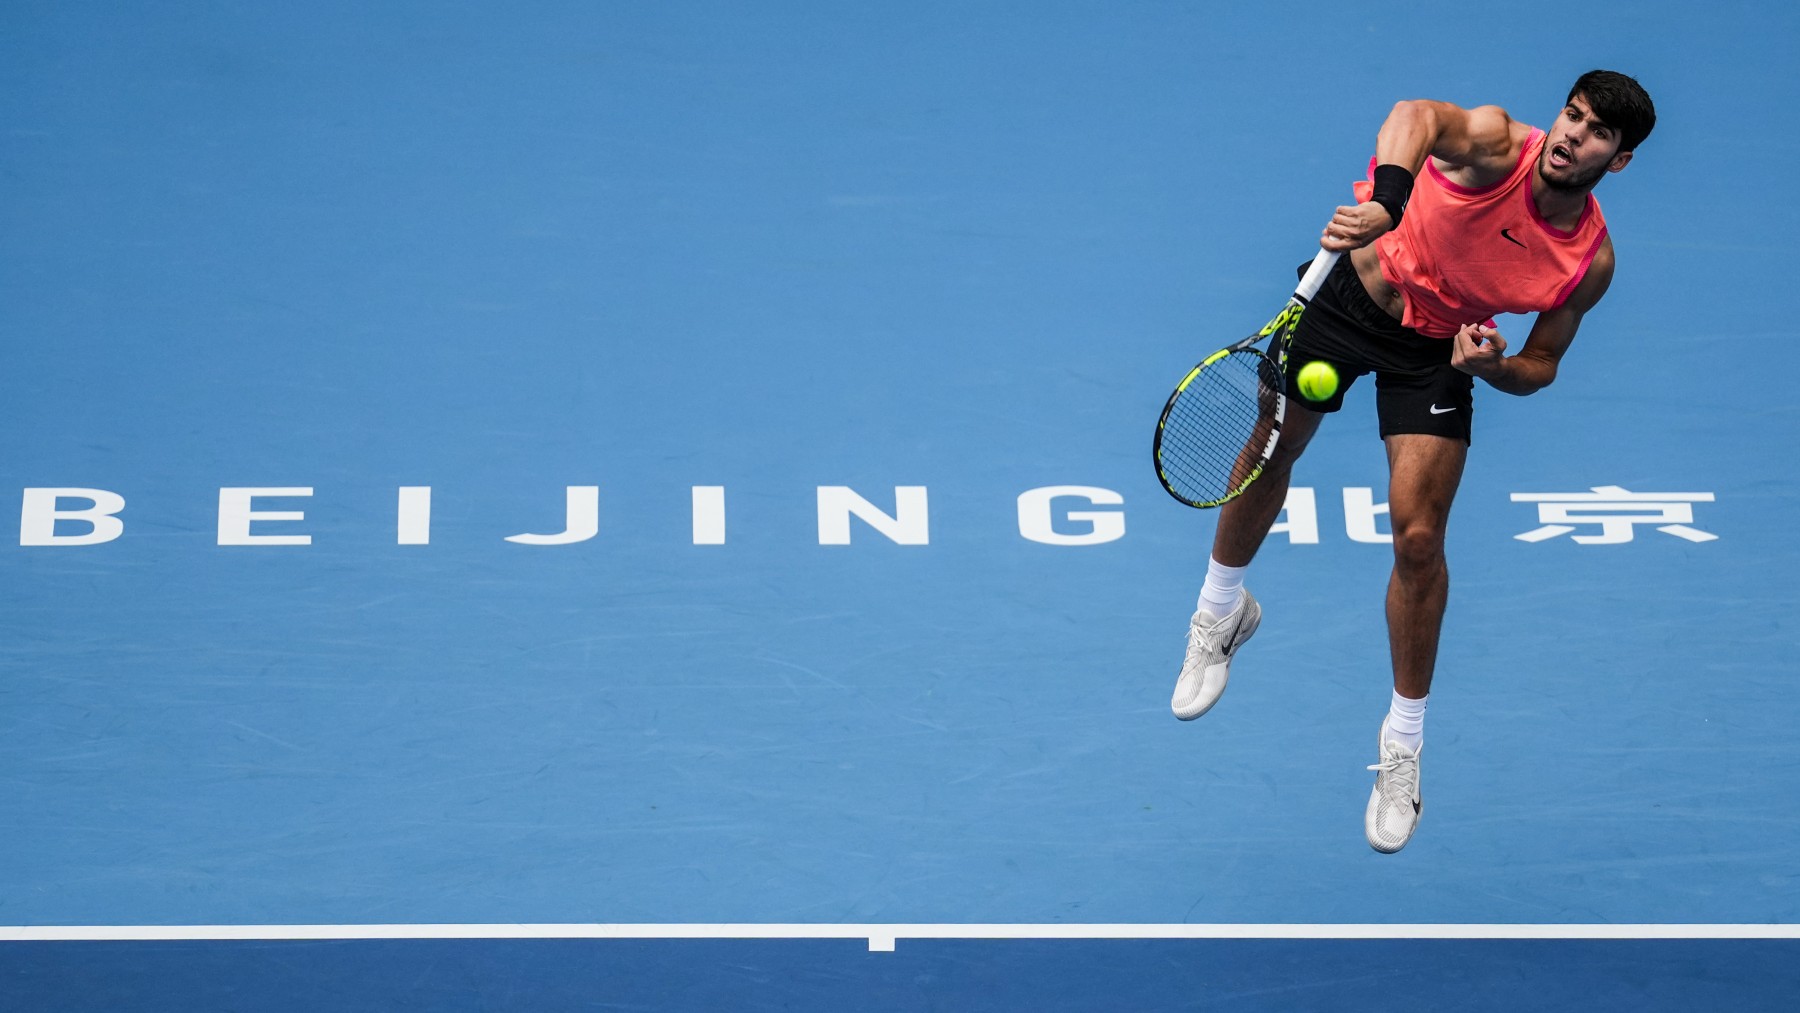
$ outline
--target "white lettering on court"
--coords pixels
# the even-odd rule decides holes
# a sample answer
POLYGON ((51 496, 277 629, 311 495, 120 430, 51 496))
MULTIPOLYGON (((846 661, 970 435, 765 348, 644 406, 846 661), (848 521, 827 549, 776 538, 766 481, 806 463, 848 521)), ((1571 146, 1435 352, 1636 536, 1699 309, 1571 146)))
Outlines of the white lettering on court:
POLYGON ((1373 489, 1369 487, 1345 487, 1342 491, 1347 535, 1355 542, 1369 544, 1392 544, 1393 535, 1379 530, 1377 517, 1389 514, 1390 508, 1388 503, 1375 504, 1373 489))
POLYGON ((1123 505, 1123 497, 1115 491, 1097 487, 1068 485, 1037 488, 1026 491, 1018 497, 1018 522, 1020 535, 1027 539, 1045 544, 1070 546, 1103 544, 1124 538, 1126 528, 1123 511, 1072 511, 1064 515, 1065 521, 1088 524, 1088 530, 1076 533, 1062 533, 1055 530, 1053 503, 1058 498, 1081 498, 1094 505, 1123 505))
POLYGON ((566 545, 586 541, 596 536, 599 530, 598 519, 599 490, 597 486, 568 486, 566 490, 565 523, 564 530, 554 535, 522 534, 507 536, 505 540, 513 543, 541 546, 566 545))
POLYGON ((692 544, 697 545, 724 545, 726 540, 725 489, 721 486, 693 486, 692 491, 692 544))
POLYGON ((1315 492, 1311 487, 1289 487, 1281 513, 1269 530, 1269 534, 1284 533, 1288 535, 1290 544, 1318 544, 1320 540, 1315 492))
POLYGON ((1695 543, 1714 541, 1719 536, 1691 526, 1694 521, 1693 503, 1715 501, 1714 493, 1632 493, 1620 486, 1599 486, 1586 493, 1515 493, 1510 496, 1513 502, 1536 502, 1541 526, 1513 537, 1520 541, 1539 542, 1567 534, 1579 545, 1631 543, 1636 524, 1655 524, 1660 532, 1695 543), (1598 534, 1570 534, 1585 525, 1599 526, 1598 534))
POLYGON ((408 486, 398 488, 397 503, 397 545, 428 545, 430 540, 431 510, 431 488, 427 486, 408 486))
POLYGON ((99 544, 117 539, 124 531, 123 522, 117 516, 126 505, 122 495, 107 490, 82 488, 25 488, 23 492, 20 528, 20 546, 79 546, 99 544), (89 524, 88 531, 59 535, 56 531, 58 520, 89 524), (91 505, 80 509, 64 509, 61 500, 85 499, 91 505))
POLYGON ((304 519, 303 511, 261 511, 254 509, 256 498, 291 498, 312 497, 312 487, 226 487, 220 489, 217 528, 217 544, 224 546, 248 546, 311 545, 311 536, 300 534, 252 534, 251 527, 254 522, 300 521, 304 519))
POLYGON ((849 545, 851 541, 850 517, 855 516, 895 543, 903 545, 926 545, 929 541, 928 497, 926 486, 895 486, 895 512, 892 517, 846 486, 819 486, 817 490, 818 541, 822 545, 849 545))

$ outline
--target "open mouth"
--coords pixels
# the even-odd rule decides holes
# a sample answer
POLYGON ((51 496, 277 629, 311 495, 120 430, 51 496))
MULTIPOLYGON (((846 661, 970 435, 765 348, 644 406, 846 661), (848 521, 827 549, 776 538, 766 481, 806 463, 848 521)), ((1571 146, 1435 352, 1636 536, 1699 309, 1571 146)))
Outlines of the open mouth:
POLYGON ((1552 166, 1559 168, 1566 167, 1573 164, 1574 160, 1572 151, 1564 144, 1560 143, 1552 146, 1549 155, 1549 160, 1552 166))

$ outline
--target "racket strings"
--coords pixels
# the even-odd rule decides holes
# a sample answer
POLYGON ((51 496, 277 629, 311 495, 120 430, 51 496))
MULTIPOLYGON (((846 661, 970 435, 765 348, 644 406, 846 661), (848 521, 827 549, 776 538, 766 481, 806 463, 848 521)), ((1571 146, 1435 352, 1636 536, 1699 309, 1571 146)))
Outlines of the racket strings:
POLYGON ((1211 504, 1229 498, 1255 476, 1266 459, 1281 383, 1280 368, 1256 350, 1236 351, 1204 367, 1170 405, 1161 427, 1158 459, 1165 481, 1178 497, 1197 504, 1211 504))

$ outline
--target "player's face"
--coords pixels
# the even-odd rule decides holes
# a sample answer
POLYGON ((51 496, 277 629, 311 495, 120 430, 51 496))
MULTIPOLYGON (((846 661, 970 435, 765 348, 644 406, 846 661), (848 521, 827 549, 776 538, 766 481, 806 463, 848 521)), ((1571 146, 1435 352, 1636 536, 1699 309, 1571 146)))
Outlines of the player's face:
POLYGON ((1584 191, 1592 188, 1605 173, 1619 171, 1631 160, 1632 152, 1619 152, 1620 136, 1617 129, 1596 118, 1584 95, 1576 94, 1562 111, 1548 133, 1538 161, 1538 173, 1547 185, 1557 190, 1584 191))

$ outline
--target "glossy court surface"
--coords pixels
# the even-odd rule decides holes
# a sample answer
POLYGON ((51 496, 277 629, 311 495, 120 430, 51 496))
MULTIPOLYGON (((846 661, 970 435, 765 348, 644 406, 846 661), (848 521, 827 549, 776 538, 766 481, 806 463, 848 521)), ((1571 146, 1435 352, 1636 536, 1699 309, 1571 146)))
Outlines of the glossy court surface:
POLYGON ((1303 3, 1271 15, 1198 4, 335 4, 17 4, 0 9, 0 395, 12 424, 0 467, 0 604, 0 987, 26 1009, 428 1008, 1553 1009, 1627 995, 1631 1009, 1783 1008, 1799 990, 1800 744, 1793 735, 1798 397, 1778 377, 1796 330, 1786 309, 1796 82, 1784 66, 1736 55, 1792 48, 1797 17, 1786 9, 1527 4, 1501 18, 1303 3), (1248 577, 1266 612, 1219 708, 1188 725, 1167 708, 1214 521, 1165 497, 1147 461, 1155 411, 1188 366, 1273 313, 1398 98, 1496 104, 1546 126, 1575 75, 1598 65, 1634 73, 1656 97, 1661 124, 1626 171, 1600 185, 1619 270, 1551 388, 1524 400, 1478 390, 1474 445, 1449 534, 1453 592, 1427 728, 1424 822, 1400 855, 1371 853, 1359 825, 1387 691, 1385 466, 1366 383, 1308 450, 1287 513, 1248 577))

